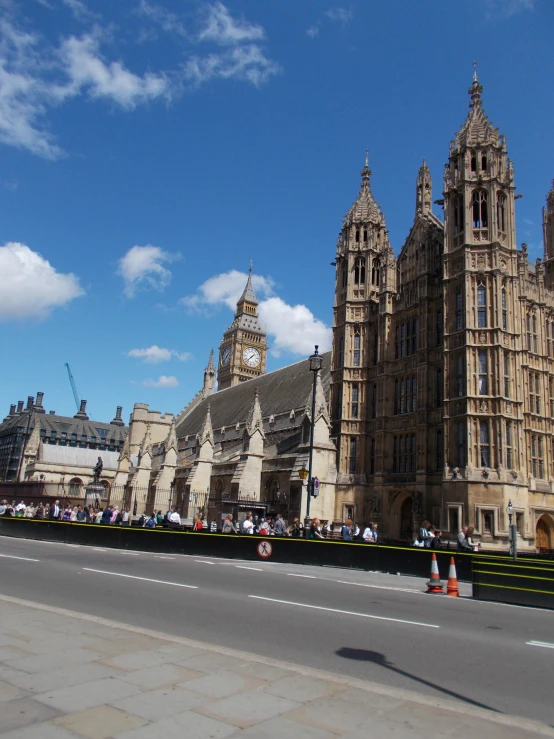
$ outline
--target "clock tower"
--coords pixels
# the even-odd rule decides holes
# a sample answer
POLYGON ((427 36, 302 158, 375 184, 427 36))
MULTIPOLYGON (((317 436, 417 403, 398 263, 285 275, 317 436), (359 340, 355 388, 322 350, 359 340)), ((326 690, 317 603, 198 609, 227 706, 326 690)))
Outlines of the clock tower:
POLYGON ((261 375, 265 373, 267 349, 266 335, 260 326, 258 314, 258 301, 255 295, 252 284, 252 264, 250 264, 247 282, 244 290, 238 302, 233 323, 225 332, 220 345, 218 368, 218 390, 222 390, 261 375))

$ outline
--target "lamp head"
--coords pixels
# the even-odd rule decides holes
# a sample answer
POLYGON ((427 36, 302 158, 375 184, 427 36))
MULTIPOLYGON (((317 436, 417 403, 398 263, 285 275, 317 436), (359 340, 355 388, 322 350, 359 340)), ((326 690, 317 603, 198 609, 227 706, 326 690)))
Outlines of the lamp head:
POLYGON ((308 470, 306 469, 304 464, 303 464, 301 469, 298 472, 298 474, 302 481, 303 481, 307 478, 308 474, 308 470))
POLYGON ((513 513, 513 506, 511 500, 510 500, 507 507, 507 511, 508 515, 512 515, 513 513))
POLYGON ((310 370, 316 373, 320 371, 322 367, 322 358, 318 351, 318 346, 316 344, 314 354, 309 357, 310 366, 310 370))

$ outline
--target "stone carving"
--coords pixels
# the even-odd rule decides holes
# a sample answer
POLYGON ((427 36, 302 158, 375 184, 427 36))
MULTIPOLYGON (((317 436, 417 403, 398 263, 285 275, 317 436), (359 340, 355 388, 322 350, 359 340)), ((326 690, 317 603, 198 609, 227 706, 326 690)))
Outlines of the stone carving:
POLYGON ((416 491, 413 496, 413 517, 417 517, 421 516, 423 511, 422 506, 422 494, 420 491, 416 491))
POLYGON ((374 492, 372 496, 369 507, 369 511, 371 516, 378 516, 380 512, 380 499, 378 493, 374 492))
POLYGON ((508 266, 506 260, 502 259, 500 261, 500 266, 501 270, 506 271, 508 266))
POLYGON ((482 400, 480 404, 480 411, 483 412, 488 412, 488 405, 487 401, 483 400, 482 400))
POLYGON ((482 343, 486 343, 487 339, 487 336, 485 332, 480 332, 479 335, 479 342, 482 343))
POLYGON ((507 402, 506 405, 506 412, 508 415, 512 415, 512 404, 511 402, 507 402))

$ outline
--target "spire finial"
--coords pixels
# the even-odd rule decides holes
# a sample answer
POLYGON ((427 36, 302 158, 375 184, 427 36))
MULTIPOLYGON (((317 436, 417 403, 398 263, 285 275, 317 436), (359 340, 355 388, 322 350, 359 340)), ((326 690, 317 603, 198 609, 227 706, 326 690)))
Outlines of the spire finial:
POLYGON ((477 69, 477 62, 475 59, 473 62, 473 80, 474 82, 478 82, 477 69))
POLYGON ((361 172, 362 180, 362 188, 369 188, 369 183, 370 177, 372 173, 369 168, 368 153, 368 149, 366 149, 365 163, 364 167, 361 172))
POLYGON ((366 148, 365 165, 365 167, 368 167, 368 148, 366 148))
POLYGON ((249 264, 249 274, 252 274, 253 267, 253 263, 251 258, 249 264))

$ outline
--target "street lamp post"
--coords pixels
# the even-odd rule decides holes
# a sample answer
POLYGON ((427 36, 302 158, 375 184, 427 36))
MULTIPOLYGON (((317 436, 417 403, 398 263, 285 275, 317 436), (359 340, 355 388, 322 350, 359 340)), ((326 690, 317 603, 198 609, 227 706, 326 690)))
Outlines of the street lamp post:
POLYGON ((517 560, 517 525, 513 523, 513 506, 511 500, 510 500, 507 507, 507 511, 509 520, 509 537, 510 547, 509 551, 514 560, 517 560))
POLYGON ((306 513, 304 524, 304 536, 308 539, 310 527, 310 508, 311 498, 314 493, 314 478, 312 477, 313 465, 313 455, 315 415, 317 380, 318 374, 322 367, 322 359, 318 351, 318 346, 316 344, 314 354, 309 357, 309 362, 310 370, 313 374, 312 401, 310 431, 308 474, 306 513))

